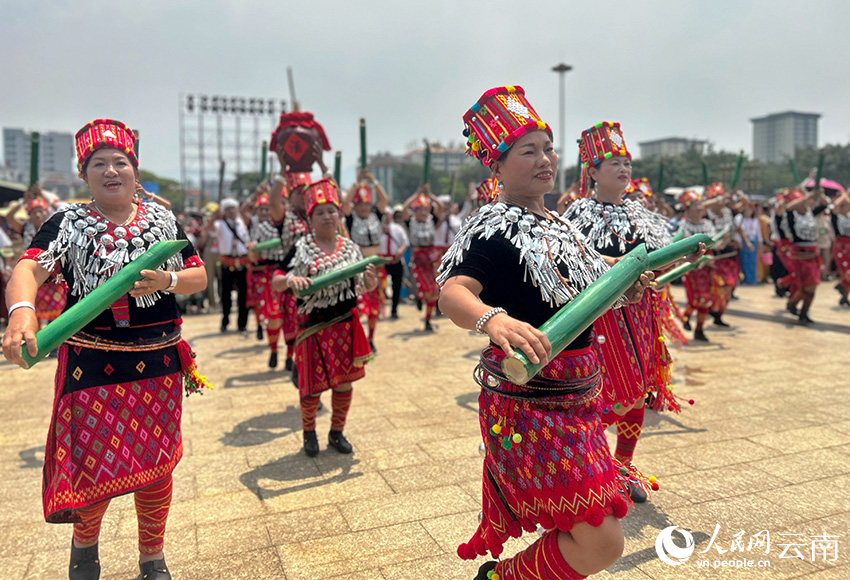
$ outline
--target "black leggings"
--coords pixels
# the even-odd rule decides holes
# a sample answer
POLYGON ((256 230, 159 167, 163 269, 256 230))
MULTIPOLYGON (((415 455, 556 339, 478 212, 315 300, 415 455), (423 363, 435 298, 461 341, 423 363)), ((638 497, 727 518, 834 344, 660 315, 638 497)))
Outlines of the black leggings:
POLYGON ((229 317, 232 305, 232 300, 231 293, 235 285, 237 292, 237 305, 238 309, 237 322, 237 327, 241 332, 247 328, 248 315, 247 300, 247 269, 243 268, 239 269, 233 269, 222 265, 221 275, 222 326, 229 325, 229 317))
POLYGON ((404 269, 403 265, 400 261, 393 264, 387 264, 385 267, 392 285, 392 303, 391 312, 396 312, 399 304, 403 282, 404 269))

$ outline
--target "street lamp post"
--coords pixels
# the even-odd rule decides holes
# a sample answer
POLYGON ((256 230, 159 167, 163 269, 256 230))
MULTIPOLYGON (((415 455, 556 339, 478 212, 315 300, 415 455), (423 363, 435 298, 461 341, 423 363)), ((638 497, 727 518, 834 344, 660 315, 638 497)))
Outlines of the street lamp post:
POLYGON ((559 74, 559 109, 560 155, 561 159, 559 165, 559 193, 566 191, 566 173, 565 169, 566 153, 565 111, 565 73, 572 70, 573 66, 561 63, 551 69, 559 74))

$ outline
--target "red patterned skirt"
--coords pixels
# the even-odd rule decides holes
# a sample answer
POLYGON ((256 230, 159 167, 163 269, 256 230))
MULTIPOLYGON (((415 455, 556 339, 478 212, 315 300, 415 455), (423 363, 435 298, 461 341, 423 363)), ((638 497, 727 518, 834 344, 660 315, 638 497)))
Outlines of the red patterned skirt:
POLYGON ((719 259, 713 261, 715 268, 715 274, 719 276, 724 286, 733 288, 739 283, 741 271, 739 259, 737 255, 719 259))
POLYGON ((53 411, 45 449, 43 488, 43 506, 46 521, 53 523, 80 522, 77 510, 110 498, 133 492, 162 480, 172 472, 182 456, 181 420, 184 371, 177 345, 145 351, 106 351, 65 344, 59 348, 53 411))
MULTIPOLYGON (((586 522, 597 527, 609 513, 624 518, 628 508, 623 496, 605 435, 600 422, 601 401, 598 396, 599 369, 595 349, 588 347, 580 350, 563 352, 546 366, 538 376, 550 380, 569 381, 584 390, 575 393, 543 398, 518 398, 536 390, 515 385, 482 371, 481 381, 502 393, 483 388, 479 397, 479 415, 481 432, 487 448, 483 471, 483 519, 469 542, 459 546, 458 553, 461 558, 472 559, 489 551, 493 557, 498 557, 508 537, 519 537, 523 530, 534 531, 538 524, 548 529, 556 527, 566 533, 575 523, 586 522), (505 440, 516 434, 521 436, 521 443, 511 445, 505 440), (497 435, 492 430, 497 423, 501 427, 497 435)), ((498 365, 505 356, 501 350, 492 347, 482 355, 482 364, 498 365)))
POLYGON ((38 288, 36 299, 36 314, 39 322, 43 322, 48 323, 57 318, 63 312, 66 302, 66 294, 67 288, 65 284, 47 281, 38 288))
POLYGON ((799 287, 818 285, 821 280, 822 260, 816 247, 804 247, 796 245, 791 245, 791 260, 796 282, 799 287))
POLYGON ((296 342, 295 351, 300 398, 314 395, 333 388, 343 383, 359 380, 365 376, 365 365, 372 356, 371 350, 356 309, 332 321, 307 328, 300 329, 296 342))
POLYGON ((274 273, 274 266, 272 265, 257 267, 262 269, 251 270, 249 277, 248 288, 249 307, 256 308, 260 324, 265 328, 271 320, 277 320, 282 318, 281 307, 281 300, 278 292, 273 291, 271 283, 274 273), (249 301, 253 299, 253 304, 249 301))
POLYGON ((688 305, 688 310, 694 310, 698 312, 707 313, 713 304, 712 279, 713 274, 711 268, 705 266, 694 269, 683 276, 683 283, 686 293, 688 305))
POLYGON ((787 287, 792 295, 799 289, 796 279, 793 263, 791 259, 791 252, 792 242, 784 239, 776 240, 776 254, 785 269, 789 273, 776 281, 782 286, 787 287))
POLYGON ((682 411, 668 389, 671 382, 671 370, 672 360, 662 335, 658 312, 659 296, 654 292, 645 292, 640 302, 609 310, 594 322, 594 345, 600 356, 603 386, 601 394, 604 412, 614 412, 623 407, 629 407, 650 392, 655 394, 653 401, 659 406, 659 410, 682 411))
POLYGON ((672 340, 678 344, 689 344, 688 340, 679 324, 683 317, 679 308, 669 291, 669 284, 661 288, 655 288, 659 295, 659 299, 658 303, 660 320, 661 325, 664 335, 668 340, 672 340))
POLYGON ((850 291, 850 237, 844 236, 838 236, 834 239, 832 250, 834 262, 838 273, 840 277, 839 283, 845 291, 850 291))
POLYGON ((439 295, 439 287, 436 281, 436 274, 442 254, 436 246, 429 246, 427 247, 414 247, 412 256, 411 269, 417 285, 417 295, 420 300, 431 302, 436 302, 439 295))
POLYGON ((365 316, 371 320, 377 320, 383 313, 386 301, 385 290, 386 279, 387 279, 386 271, 382 266, 377 269, 379 283, 373 291, 361 293, 358 297, 358 309, 361 315, 365 316))

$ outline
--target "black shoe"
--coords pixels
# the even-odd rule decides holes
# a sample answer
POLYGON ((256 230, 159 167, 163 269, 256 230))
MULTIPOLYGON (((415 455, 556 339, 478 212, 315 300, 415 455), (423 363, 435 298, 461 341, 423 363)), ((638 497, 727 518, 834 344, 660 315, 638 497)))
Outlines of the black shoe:
POLYGON ((434 329, 429 319, 425 321, 424 331, 427 332, 434 332, 434 329))
POLYGON ((240 327, 237 329, 239 333, 247 333, 247 327, 240 327))
POLYGON ((163 559, 150 561, 140 564, 140 574, 135 580, 171 580, 172 578, 168 569, 164 557, 163 559))
POLYGON ((229 323, 223 322, 222 322, 220 327, 220 331, 221 333, 225 333, 227 332, 228 324, 229 323))
POLYGON ((85 548, 79 548, 75 546, 72 539, 71 553, 69 567, 69 580, 98 580, 100 577, 101 567, 99 562, 98 549, 98 544, 85 548))
POLYGON ((375 343, 371 340, 369 340, 369 342, 370 348, 373 354, 377 354, 378 350, 374 344, 375 343))
POLYGON ((341 431, 336 431, 330 430, 328 438, 329 447, 335 448, 339 453, 348 454, 352 452, 352 446, 341 431))
POLYGON ((776 296, 781 298, 787 296, 789 292, 789 288, 783 287, 777 284, 774 285, 775 290, 775 294, 776 296))
POLYGON ((481 565, 479 569, 477 574, 473 580, 488 580, 488 573, 496 567, 498 561, 488 561, 481 565))
POLYGON ((716 315, 714 318, 714 322, 713 323, 714 325, 726 328, 730 327, 730 325, 724 321, 722 319, 720 315, 716 315))
POLYGON ((397 311, 392 311, 391 314, 390 318, 394 320, 400 319, 397 311))
POLYGON ((319 444, 315 430, 311 431, 303 431, 303 446, 305 453, 308 457, 314 457, 318 455, 319 451, 319 444))
POLYGON ((416 306, 418 311, 421 311, 422 309, 422 301, 417 296, 416 301, 416 306))
POLYGON ((256 336, 257 340, 262 340, 263 338, 263 328, 262 326, 258 326, 256 333, 256 336))
POLYGON ((800 313, 798 319, 800 323, 801 324, 805 325, 812 324, 815 322, 814 321, 808 317, 807 313, 800 313))
POLYGON ((630 499, 635 503, 644 503, 648 500, 648 496, 645 490, 631 482, 628 482, 628 491, 630 499))
POLYGON ((296 389, 298 389, 299 388, 297 367, 293 367, 291 373, 291 379, 296 389))
POLYGON ((285 361, 285 367, 284 367, 286 371, 292 371, 294 367, 294 364, 293 359, 288 357, 285 361))
POLYGON ((691 324, 689 319, 685 319, 683 322, 683 327, 684 329, 689 331, 692 330, 691 324))
POLYGON ((790 313, 796 316, 799 316, 799 311, 796 305, 791 303, 787 303, 786 306, 786 310, 790 313))
POLYGON ((709 342, 709 341, 704 332, 702 329, 696 329, 694 332, 694 340, 699 341, 705 342, 709 342))
POLYGON ((850 302, 847 297, 842 297, 839 301, 839 306, 850 306, 850 302))
POLYGON ((276 352, 271 352, 270 355, 268 363, 269 368, 276 368, 278 365, 278 353, 276 352))

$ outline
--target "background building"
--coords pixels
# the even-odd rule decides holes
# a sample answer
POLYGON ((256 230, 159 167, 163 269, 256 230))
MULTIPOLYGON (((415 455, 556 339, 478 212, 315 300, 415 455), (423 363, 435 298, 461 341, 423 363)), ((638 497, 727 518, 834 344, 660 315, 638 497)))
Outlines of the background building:
MULTIPOLYGON (((64 181, 60 177, 73 181, 76 177, 74 139, 71 133, 46 132, 40 134, 39 145, 39 179, 49 178, 54 181, 64 181)), ((3 128, 3 141, 4 163, 16 181, 24 183, 29 181, 31 144, 31 134, 19 128, 3 128)))
POLYGON ((789 111, 788 112, 772 114, 764 117, 751 119, 753 126, 753 157, 765 163, 778 163, 794 156, 797 149, 803 147, 817 147, 817 124, 820 114, 789 111))
POLYGON ((670 137, 651 141, 639 142, 640 152, 641 158, 654 157, 674 157, 691 150, 696 150, 699 154, 703 154, 707 142, 703 140, 698 140, 675 137, 670 137))

